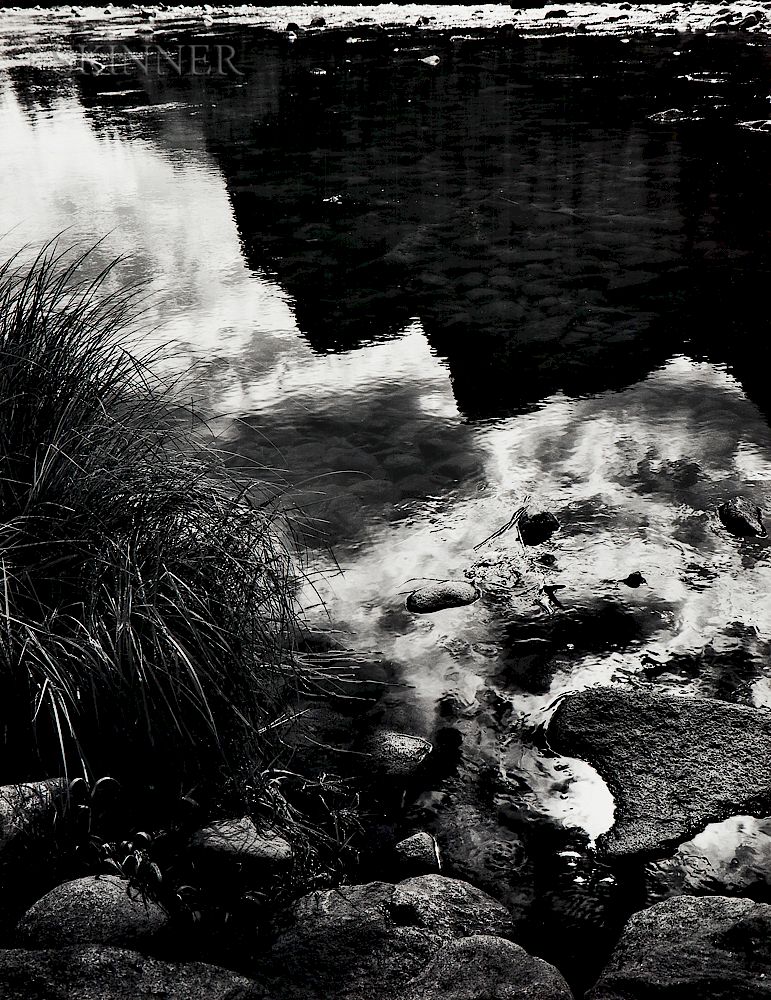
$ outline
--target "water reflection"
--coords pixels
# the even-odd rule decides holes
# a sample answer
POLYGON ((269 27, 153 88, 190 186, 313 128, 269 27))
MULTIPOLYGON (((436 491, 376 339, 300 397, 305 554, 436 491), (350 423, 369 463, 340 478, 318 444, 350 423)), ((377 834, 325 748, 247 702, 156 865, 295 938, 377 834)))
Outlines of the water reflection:
MULTIPOLYGON (((613 819, 607 789, 585 765, 552 757, 539 734, 555 697, 582 685, 613 680, 770 705, 771 569, 767 542, 739 545, 719 527, 714 510, 726 496, 740 491, 763 505, 771 476, 764 311, 768 259, 768 137, 735 131, 735 121, 756 118, 761 52, 730 38, 706 52, 707 42, 589 40, 469 43, 437 38, 443 61, 437 74, 418 62, 416 47, 373 31, 353 45, 342 35, 297 46, 244 29, 227 37, 237 46, 244 80, 75 80, 61 69, 0 73, 0 231, 13 230, 14 244, 65 230, 74 239, 108 235, 94 266, 123 251, 132 255, 115 279, 153 281, 147 337, 174 340, 180 361, 197 361, 202 397, 234 450, 283 483, 308 513, 310 544, 332 543, 337 558, 322 589, 333 627, 361 651, 376 651, 402 683, 378 705, 379 718, 430 735, 449 725, 465 735, 460 761, 415 803, 416 817, 442 834, 452 864, 516 905, 533 932, 584 925, 588 940, 619 900, 613 875, 595 864, 589 844, 613 819), (420 619, 406 613, 403 596, 424 578, 462 578, 480 556, 474 547, 507 520, 526 494, 558 517, 562 530, 529 558, 508 534, 480 553, 512 568, 511 587, 470 607, 420 619), (675 105, 700 112, 684 127, 653 125, 647 115, 675 105), (551 617, 538 599, 543 585, 559 586, 560 611, 551 617), (638 589, 622 582, 635 571, 646 578, 638 589)), ((688 863, 683 848, 656 891, 674 891, 688 863)), ((713 843, 737 853, 725 829, 708 833, 713 843)))

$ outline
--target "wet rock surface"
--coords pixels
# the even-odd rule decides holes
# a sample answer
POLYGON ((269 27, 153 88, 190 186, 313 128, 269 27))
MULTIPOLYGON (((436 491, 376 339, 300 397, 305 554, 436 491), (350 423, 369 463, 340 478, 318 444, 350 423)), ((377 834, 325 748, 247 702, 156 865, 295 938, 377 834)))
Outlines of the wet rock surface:
POLYGON ((406 604, 407 610, 419 614, 428 614, 443 610, 465 606, 475 602, 480 595, 477 589, 471 584, 461 581, 446 581, 439 583, 431 584, 415 591, 407 597, 406 604))
POLYGON ((484 893, 460 881, 431 874, 395 885, 377 882, 314 893, 300 899, 287 914, 288 925, 275 942, 271 956, 278 974, 269 986, 278 996, 309 1000, 328 1000, 333 997, 348 1000, 364 1000, 373 996, 391 996, 422 972, 448 942, 460 937, 491 934, 495 939, 511 932, 511 921, 505 908, 484 893), (286 983, 278 973, 279 969, 291 969, 291 979, 286 983))
POLYGON ((771 712, 706 698, 690 698, 597 686, 567 697, 558 707, 548 727, 548 741, 555 752, 583 759, 594 766, 609 786, 617 804, 613 827, 598 839, 598 850, 609 859, 657 855, 685 840, 708 824, 736 813, 763 814, 771 810, 771 712))
POLYGON ((771 997, 771 906, 750 900, 718 897, 678 896, 631 916, 607 966, 586 1000, 741 1000, 771 997))
POLYGON ((263 994, 253 990, 249 980, 228 970, 200 963, 175 963, 156 960, 129 950, 104 947, 82 947, 57 950, 0 950, 0 995, 6 1000, 139 1000, 143 998, 162 998, 168 1000, 259 1000, 263 994))
POLYGON ((763 524, 761 510, 757 505, 743 497, 738 496, 721 505, 718 509, 719 518, 725 527, 733 534, 740 537, 761 537, 766 535, 766 530, 763 524))
POLYGON ((144 898, 138 890, 130 888, 128 881, 107 875, 82 878, 58 886, 33 905, 19 922, 17 933, 20 943, 32 948, 52 948, 90 944, 101 945, 135 946, 146 944, 157 937, 166 927, 168 920, 166 913, 156 903, 144 898))

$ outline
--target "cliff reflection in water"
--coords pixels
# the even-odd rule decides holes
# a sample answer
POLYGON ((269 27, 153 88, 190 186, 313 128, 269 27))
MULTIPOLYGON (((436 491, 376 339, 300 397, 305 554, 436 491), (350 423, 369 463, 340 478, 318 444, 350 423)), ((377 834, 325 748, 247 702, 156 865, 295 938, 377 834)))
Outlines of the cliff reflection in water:
POLYGON ((273 276, 292 296, 299 328, 317 352, 348 350, 373 340, 397 336, 417 315, 432 347, 448 364, 459 409, 469 417, 499 416, 531 407, 559 389, 577 395, 631 384, 683 348, 731 364, 763 402, 765 391, 753 374, 766 353, 748 345, 766 319, 759 306, 768 266, 768 138, 737 129, 737 113, 761 113, 748 81, 756 79, 762 55, 748 47, 723 44, 707 54, 697 42, 674 53, 674 41, 600 39, 491 42, 437 40, 440 67, 421 66, 408 40, 373 38, 349 45, 345 35, 324 42, 233 39, 246 78, 207 101, 201 112, 206 144, 223 169, 248 261, 273 276), (650 123, 645 116, 671 106, 685 107, 703 119, 675 127, 650 123), (706 86, 692 70, 706 59, 718 76, 730 65, 722 86, 706 86))

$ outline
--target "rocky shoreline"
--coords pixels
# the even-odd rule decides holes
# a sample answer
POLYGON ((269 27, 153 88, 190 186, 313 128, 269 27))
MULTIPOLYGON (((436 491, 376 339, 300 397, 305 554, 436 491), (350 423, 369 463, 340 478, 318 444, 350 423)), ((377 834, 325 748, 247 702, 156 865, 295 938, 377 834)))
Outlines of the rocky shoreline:
MULTIPOLYGON (((510 913, 501 903, 466 882, 432 872, 394 882, 378 881, 317 891, 302 896, 277 915, 269 929, 257 921, 243 923, 237 932, 253 946, 235 959, 225 951, 197 960, 167 912, 127 879, 108 874, 70 880, 45 894, 25 912, 0 949, 0 994, 10 1000, 45 996, 46 1000, 127 1000, 158 995, 170 1000, 366 1000, 370 998, 420 1000, 572 1000, 576 997, 557 968, 521 948, 510 913)), ((748 899, 682 895, 632 914, 607 964, 585 1000, 750 998, 771 996, 771 906, 748 899)), ((219 869, 225 878, 240 877, 243 887, 258 884, 264 876, 257 859, 258 838, 246 843, 228 839, 229 870, 219 869)), ((0 802, 14 801, 14 826, 4 823, 4 854, 31 816, 18 809, 18 791, 0 789, 0 802)), ((435 867, 435 855, 409 857, 413 867, 435 867)), ((33 822, 41 823, 39 800, 33 822)))
POLYGON ((337 5, 313 4, 171 5, 43 5, 30 12, 18 7, 5 8, 0 15, 13 16, 23 12, 25 17, 81 22, 84 26, 106 21, 128 37, 137 29, 146 36, 181 27, 203 27, 212 30, 230 25, 251 25, 281 32, 318 34, 332 30, 366 31, 369 24, 386 30, 416 27, 426 34, 461 30, 480 31, 503 28, 531 38, 560 34, 614 35, 622 36, 644 33, 669 34, 687 32, 728 33, 734 31, 766 33, 771 3, 632 3, 622 1, 610 3, 531 4, 383 4, 337 5))

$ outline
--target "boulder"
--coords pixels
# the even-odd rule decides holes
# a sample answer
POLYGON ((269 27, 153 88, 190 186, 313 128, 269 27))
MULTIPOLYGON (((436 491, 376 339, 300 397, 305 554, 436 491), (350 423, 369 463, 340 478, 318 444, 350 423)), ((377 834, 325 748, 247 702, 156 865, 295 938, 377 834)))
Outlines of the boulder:
POLYGON ((552 966, 543 960, 533 957, 521 947, 500 937, 484 936, 472 936, 448 943, 435 958, 407 987, 401 994, 401 1000, 516 1000, 572 1000, 573 996, 562 975, 552 966))
POLYGON ((415 834, 397 843, 394 848, 394 853, 400 874, 406 875, 415 875, 437 873, 441 870, 441 863, 437 843, 432 835, 423 831, 415 834))
POLYGON ((237 819, 225 820, 214 823, 200 830, 193 836, 191 844, 200 867, 208 868, 215 876, 241 873, 254 877, 271 874, 292 864, 293 851, 289 842, 272 830, 261 831, 248 816, 237 819))
POLYGON ((0 950, 0 995, 6 1000, 131 1000, 156 998, 166 1000, 260 1000, 264 993, 252 989, 251 981, 228 970, 201 963, 176 963, 159 961, 134 952, 117 948, 92 946, 54 950, 0 950))
POLYGON ((771 997, 771 906, 740 898, 679 896, 668 899, 632 916, 628 922, 607 966, 595 986, 587 995, 587 1000, 749 1000, 771 997))
POLYGON ((528 546, 535 546, 548 540, 560 528, 560 523, 554 515, 549 512, 543 511, 532 515, 525 513, 521 516, 518 522, 518 530, 523 543, 528 546))
POLYGON ((407 597, 406 604, 407 610, 419 614, 426 614, 448 609, 466 606, 476 601, 480 595, 478 590, 472 584, 462 581, 445 581, 430 584, 413 592, 407 597))
POLYGON ((718 516, 725 527, 733 534, 739 537, 764 537, 766 532, 763 522, 760 508, 743 497, 737 496, 718 507, 718 516))
POLYGON ((56 948, 88 944, 134 946, 146 943, 157 936, 167 926, 168 918, 164 910, 154 902, 146 899, 125 880, 108 875, 81 878, 58 886, 35 903, 24 915, 18 924, 17 931, 20 943, 30 948, 56 948))
POLYGON ((424 970, 449 940, 466 935, 498 935, 510 932, 511 924, 506 909, 484 893, 456 880, 430 875, 408 880, 397 885, 379 882, 318 892, 303 897, 287 912, 286 927, 274 943, 271 956, 276 972, 269 991, 271 996, 297 1000, 368 1000, 374 997, 398 997, 407 983, 424 970), (291 980, 283 979, 285 969, 291 969, 291 980))
POLYGON ((391 901, 391 908, 401 926, 423 927, 438 935, 448 938, 454 938, 483 934, 507 937, 513 933, 513 926, 510 914, 504 906, 486 893, 463 881, 434 874, 404 880, 395 887, 391 901))
POLYGON ((598 851, 606 858, 654 857, 691 838, 707 825, 734 814, 765 815, 771 812, 771 711, 705 698, 691 698, 606 687, 594 687, 570 696, 560 703, 548 726, 548 741, 553 751, 590 762, 607 783, 617 803, 613 827, 597 840, 598 851))

